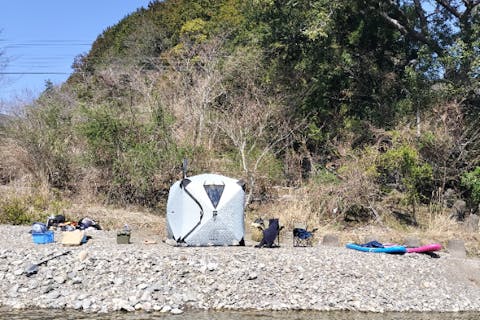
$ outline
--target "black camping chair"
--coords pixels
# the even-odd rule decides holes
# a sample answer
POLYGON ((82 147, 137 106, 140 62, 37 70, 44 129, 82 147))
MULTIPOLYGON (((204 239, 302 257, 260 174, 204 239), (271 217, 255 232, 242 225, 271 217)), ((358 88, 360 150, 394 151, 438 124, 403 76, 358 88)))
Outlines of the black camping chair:
POLYGON ((271 248, 274 247, 279 247, 280 245, 280 232, 283 228, 284 227, 279 225, 279 219, 277 218, 271 218, 273 219, 269 219, 269 226, 265 229, 263 231, 263 237, 259 244, 254 247, 258 247, 256 248, 267 247, 271 248), (275 240, 277 240, 277 244, 275 246, 275 240))
POLYGON ((293 230, 293 246, 296 247, 309 247, 313 246, 314 236, 315 231, 319 228, 315 228, 310 231, 307 230, 307 227, 297 225, 293 230))

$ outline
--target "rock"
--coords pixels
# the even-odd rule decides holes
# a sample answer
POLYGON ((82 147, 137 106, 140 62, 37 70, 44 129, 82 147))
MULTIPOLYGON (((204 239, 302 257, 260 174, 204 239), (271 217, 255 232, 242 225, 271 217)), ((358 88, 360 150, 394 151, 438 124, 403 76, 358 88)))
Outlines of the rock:
POLYGON ((474 214, 471 214, 467 216, 464 222, 464 229, 468 232, 478 232, 479 230, 479 222, 480 218, 478 215, 474 214))
POLYGON ((24 263, 24 261, 22 260, 15 260, 10 263, 14 266, 18 266, 24 263))
POLYGON ((216 270, 218 266, 218 264, 214 263, 208 263, 206 267, 208 269, 206 270, 212 271, 216 270))
POLYGON ((18 293, 17 293, 20 287, 19 284, 16 284, 8 290, 8 296, 11 297, 17 297, 18 295, 18 293))
POLYGON ((79 261, 83 261, 87 258, 88 254, 86 250, 83 250, 79 252, 78 257, 79 261))
POLYGON ((21 269, 16 269, 13 273, 15 276, 19 276, 25 273, 25 270, 21 269))
POLYGON ((62 294, 58 291, 54 290, 54 291, 49 292, 47 295, 48 300, 54 300, 58 299, 61 295, 62 294))
POLYGON ((466 258, 466 251, 464 243, 464 241, 459 239, 452 239, 448 241, 447 245, 447 249, 451 255, 452 257, 459 258, 466 258))
POLYGON ((82 301, 82 309, 85 310, 89 309, 92 304, 92 303, 90 299, 86 299, 82 301))
POLYGON ((137 296, 133 295, 131 296, 130 297, 129 295, 128 300, 131 305, 135 305, 135 304, 139 303, 139 298, 138 300, 137 296))
POLYGON ((76 298, 79 300, 83 300, 89 297, 89 295, 87 294, 81 294, 76 298))
POLYGON ((416 237, 407 237, 404 241, 404 245, 407 247, 417 247, 421 246, 421 244, 420 240, 416 237))
POLYGON ((132 306, 128 304, 125 304, 121 306, 120 309, 121 310, 129 312, 135 311, 135 308, 132 306))
MULTIPOLYGON (((83 262, 79 261, 77 254, 63 257, 40 266, 38 274, 28 277, 13 274, 23 268, 26 261, 40 261, 45 258, 67 250, 55 243, 44 246, 33 246, 28 231, 29 227, 0 225, 0 302, 3 308, 12 309, 16 306, 30 309, 47 308, 74 309, 89 313, 110 313, 114 311, 161 311, 171 316, 186 309, 197 310, 301 310, 305 309, 322 311, 353 310, 376 312, 480 311, 480 276, 476 275, 480 269, 480 259, 454 260, 453 245, 446 249, 450 254, 439 253, 438 260, 425 255, 394 255, 362 253, 333 246, 324 246, 320 250, 313 248, 293 249, 291 245, 269 250, 257 250, 251 247, 171 247, 162 243, 155 246, 146 246, 139 243, 120 247, 113 240, 115 233, 101 230, 93 234, 95 242, 88 244, 88 258, 83 262)), ((383 233, 365 240, 390 241, 383 233)), ((465 244, 461 240, 461 249, 465 258, 465 244)), ((418 239, 410 239, 410 244, 415 245, 418 239)), ((429 239, 432 244, 439 239, 429 239)), ((128 315, 134 318, 142 315, 128 315)))
POLYGON ((173 309, 172 308, 170 305, 164 305, 160 311, 160 312, 164 313, 169 312, 173 309))
POLYGON ((339 240, 338 236, 331 234, 325 234, 322 241, 322 245, 329 246, 337 247, 340 246, 339 240))
POLYGON ((402 211, 398 210, 392 210, 392 214, 400 223, 405 224, 411 226, 418 226, 418 223, 414 214, 412 213, 402 211))
POLYGON ((166 239, 165 242, 167 245, 174 246, 178 246, 178 244, 175 240, 171 239, 166 239))
POLYGON ((162 287, 160 284, 156 283, 152 284, 147 290, 150 292, 153 292, 160 291, 162 287))
POLYGON ((183 312, 182 310, 178 308, 175 308, 171 310, 170 313, 176 315, 182 314, 183 312))
POLYGON ((54 289, 51 285, 47 285, 43 290, 43 293, 46 294, 54 290, 54 289))
POLYGON ((372 241, 376 241, 381 242, 381 240, 379 236, 374 234, 370 234, 365 236, 363 241, 365 242, 363 243, 367 243, 372 241))
POLYGON ((248 280, 254 280, 258 278, 258 275, 257 274, 253 272, 253 273, 248 274, 247 279, 248 280))
POLYGON ((53 278, 54 281, 59 284, 62 284, 66 282, 66 278, 63 276, 57 276, 53 278))
POLYGON ((344 222, 349 223, 364 223, 369 221, 373 219, 370 209, 364 206, 357 204, 353 204, 345 210, 344 215, 344 222))
POLYGON ((81 284, 83 282, 83 278, 78 276, 74 277, 72 280, 72 284, 81 284))
POLYGON ((456 198, 456 194, 454 190, 450 188, 447 188, 444 193, 443 196, 444 202, 444 206, 451 208, 452 207, 454 203, 456 198))
POLYGON ((13 309, 22 310, 20 309, 25 309, 26 307, 26 305, 24 303, 20 302, 15 302, 12 307, 13 309))
POLYGON ((145 291, 142 295, 140 299, 140 300, 144 302, 147 301, 151 301, 152 299, 151 293, 149 291, 145 291))
POLYGON ((149 302, 144 302, 143 305, 143 311, 147 312, 151 312, 151 311, 153 308, 151 303, 149 302))
POLYGON ((142 283, 137 286, 137 287, 139 290, 143 290, 149 287, 149 285, 145 283, 142 283))
POLYGON ((453 205, 450 214, 450 218, 455 219, 458 221, 463 221, 465 217, 467 212, 467 208, 466 203, 464 200, 456 200, 453 205))

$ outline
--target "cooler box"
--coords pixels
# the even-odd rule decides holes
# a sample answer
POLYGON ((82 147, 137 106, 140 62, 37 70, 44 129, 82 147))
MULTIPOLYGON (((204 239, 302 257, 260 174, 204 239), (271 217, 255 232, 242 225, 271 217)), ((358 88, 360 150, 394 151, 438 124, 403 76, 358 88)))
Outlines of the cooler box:
POLYGON ((47 231, 43 233, 32 233, 32 238, 34 243, 39 244, 45 244, 54 242, 54 232, 52 231, 47 231))
POLYGON ((118 231, 117 234, 117 244, 130 244, 130 231, 118 231))

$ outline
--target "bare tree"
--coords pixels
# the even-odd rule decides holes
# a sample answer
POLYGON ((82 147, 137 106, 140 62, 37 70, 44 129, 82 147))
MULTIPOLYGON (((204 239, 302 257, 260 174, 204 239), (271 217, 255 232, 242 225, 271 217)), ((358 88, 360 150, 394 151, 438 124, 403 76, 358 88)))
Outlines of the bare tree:
POLYGON ((290 145, 293 132, 303 124, 298 122, 293 128, 286 113, 283 97, 263 84, 261 77, 265 69, 261 66, 261 53, 247 50, 243 50, 232 56, 225 62, 222 72, 230 82, 226 82, 227 91, 224 104, 216 109, 211 121, 231 142, 238 152, 243 172, 248 181, 249 189, 245 203, 249 204, 257 187, 257 181, 261 174, 259 170, 269 155, 275 156, 290 145))
POLYGON ((185 44, 177 55, 171 56, 166 59, 166 69, 163 75, 168 81, 162 83, 163 87, 160 94, 164 95, 164 100, 169 105, 169 109, 176 118, 176 130, 179 141, 187 141, 195 146, 210 144, 211 136, 204 135, 208 123, 208 119, 211 108, 219 97, 225 94, 224 77, 220 68, 224 53, 222 48, 224 41, 221 36, 202 43, 185 44))
POLYGON ((249 183, 249 190, 246 200, 247 205, 252 200, 252 196, 256 188, 256 183, 260 174, 259 169, 261 165, 266 159, 267 155, 276 155, 282 150, 289 146, 293 130, 289 128, 288 122, 282 117, 282 107, 275 98, 269 99, 248 93, 233 97, 229 106, 225 109, 220 110, 212 120, 221 132, 227 136, 235 147, 240 158, 242 169, 249 183))

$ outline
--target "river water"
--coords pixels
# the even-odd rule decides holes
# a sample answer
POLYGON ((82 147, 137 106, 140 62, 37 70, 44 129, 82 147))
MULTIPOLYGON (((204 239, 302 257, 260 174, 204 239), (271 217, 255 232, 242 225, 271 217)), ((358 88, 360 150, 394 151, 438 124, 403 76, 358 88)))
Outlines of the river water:
POLYGON ((176 315, 157 313, 121 313, 99 314, 91 314, 74 311, 30 310, 23 310, 21 311, 0 309, 0 320, 39 320, 54 319, 71 320, 75 319, 94 320, 150 320, 154 319, 173 320, 263 320, 271 319, 276 320, 309 320, 313 319, 318 320, 475 320, 480 319, 480 313, 372 313, 350 312, 216 312, 188 311, 180 315, 176 315))

